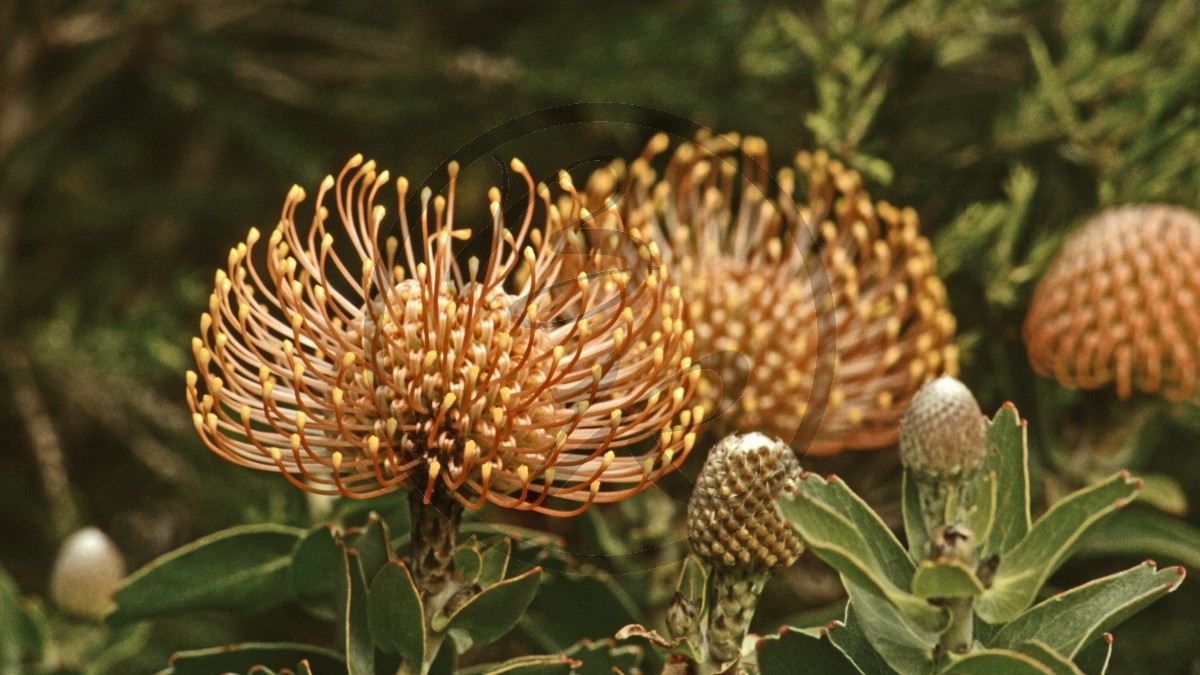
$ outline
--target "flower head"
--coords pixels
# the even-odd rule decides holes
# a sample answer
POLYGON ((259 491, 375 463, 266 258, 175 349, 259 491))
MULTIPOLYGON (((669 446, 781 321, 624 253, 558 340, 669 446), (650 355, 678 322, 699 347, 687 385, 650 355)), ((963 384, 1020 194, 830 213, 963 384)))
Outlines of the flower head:
POLYGON ((944 375, 924 385, 913 399, 903 417, 900 436, 900 453, 903 464, 920 480, 935 481, 964 480, 974 476, 985 464, 987 453, 987 446, 985 418, 975 397, 963 383, 952 377, 944 375))
POLYGON ((519 159, 511 167, 529 189, 527 204, 515 231, 506 228, 500 190, 492 188, 489 255, 458 264, 453 244, 470 238, 473 231, 457 226, 454 203, 458 166, 451 162, 447 197, 421 190, 416 233, 409 228, 407 179, 397 179, 400 235, 380 241, 386 211, 375 199, 389 181, 388 173, 356 155, 338 174, 322 181, 308 227, 299 224, 297 210, 306 192, 296 185, 287 196, 279 223, 263 245, 256 228, 230 253, 192 346, 199 369, 188 373, 187 391, 196 429, 212 450, 237 464, 279 472, 305 491, 365 498, 398 489, 423 491, 427 503, 433 490, 445 490, 470 509, 489 501, 514 509, 577 513, 594 501, 615 501, 641 490, 681 462, 694 443, 693 421, 704 415, 687 407, 698 377, 691 364, 692 335, 683 325, 683 302, 654 245, 639 244, 617 213, 588 214, 565 172, 558 182, 568 196, 563 209, 552 203, 549 187, 535 182, 519 159), (629 262, 624 269, 589 275, 586 262, 615 254, 629 262), (531 227, 538 206, 545 212, 544 229, 531 227), (584 271, 564 271, 572 258, 585 260, 584 271))
POLYGON ((1040 375, 1051 376, 1064 386, 1094 389, 1115 381, 1117 396, 1126 400, 1135 388, 1147 393, 1160 393, 1172 401, 1191 397, 1197 390, 1200 346, 1200 216, 1174 205, 1126 205, 1101 212, 1068 238, 1035 289, 1023 330, 1031 365, 1040 375))
POLYGON ((588 185, 591 206, 617 191, 625 218, 659 241, 688 307, 687 324, 695 331, 697 360, 707 368, 698 394, 706 409, 723 413, 711 424, 714 434, 761 429, 815 455, 886 446, 896 441, 900 417, 917 388, 940 373, 957 371, 957 352, 951 342, 955 327, 928 240, 921 235, 915 211, 870 200, 858 174, 821 152, 798 154, 795 168, 785 168, 772 180, 767 170, 767 145, 761 138, 713 137, 677 146, 660 180, 651 160, 670 146, 666 135, 658 135, 633 163, 597 172, 588 185), (816 420, 821 424, 815 436, 797 431, 816 420))
POLYGON ((770 572, 791 566, 804 548, 789 522, 780 517, 775 508, 775 499, 783 492, 791 490, 800 471, 799 463, 788 445, 759 433, 727 436, 709 452, 688 506, 688 530, 692 548, 701 559, 714 567, 733 568, 770 572))

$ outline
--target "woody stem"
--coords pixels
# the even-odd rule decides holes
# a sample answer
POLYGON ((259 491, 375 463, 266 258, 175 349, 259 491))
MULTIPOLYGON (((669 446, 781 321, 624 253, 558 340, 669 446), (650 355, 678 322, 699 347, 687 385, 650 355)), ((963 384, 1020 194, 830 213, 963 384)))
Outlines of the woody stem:
POLYGON ((463 511, 463 505, 444 487, 438 485, 431 491, 429 503, 425 503, 423 493, 415 490, 409 492, 409 501, 412 520, 411 563, 413 579, 417 587, 426 598, 438 595, 456 580, 453 556, 463 511))

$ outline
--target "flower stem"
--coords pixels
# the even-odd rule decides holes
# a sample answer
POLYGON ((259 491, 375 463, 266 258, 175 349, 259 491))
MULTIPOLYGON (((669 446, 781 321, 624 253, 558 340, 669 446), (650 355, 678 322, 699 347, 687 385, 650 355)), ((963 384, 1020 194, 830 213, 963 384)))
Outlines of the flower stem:
POLYGON ((973 611, 974 597, 948 599, 945 604, 950 613, 950 627, 941 635, 940 645, 942 653, 964 653, 970 650, 973 643, 973 611))
MULTIPOLYGON (((424 620, 427 626, 431 625, 433 618, 445 609, 448 601, 458 593, 462 584, 454 567, 454 555, 464 507, 449 490, 438 484, 431 490, 429 503, 424 502, 424 493, 414 490, 409 492, 409 502, 412 521, 411 570, 414 582, 421 596, 425 612, 424 620)), ((425 660, 424 664, 406 664, 401 668, 400 675, 428 672, 444 641, 445 633, 429 630, 426 639, 425 660)))
POLYGON ((433 489, 428 505, 424 502, 422 493, 414 490, 408 494, 412 521, 411 563, 414 582, 425 597, 437 596, 456 580, 453 556, 464 506, 447 490, 438 485, 433 489))
POLYGON ((740 657, 743 641, 754 613, 760 594, 770 574, 757 570, 715 567, 710 578, 712 586, 712 606, 709 619, 708 648, 709 659, 717 666, 735 661, 740 657))

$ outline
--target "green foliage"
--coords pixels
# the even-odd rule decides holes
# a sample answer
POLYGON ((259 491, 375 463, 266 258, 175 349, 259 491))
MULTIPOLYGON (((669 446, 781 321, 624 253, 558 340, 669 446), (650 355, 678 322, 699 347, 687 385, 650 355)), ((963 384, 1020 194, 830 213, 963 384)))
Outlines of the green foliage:
MULTIPOLYGON (((910 538, 919 537, 922 543, 906 551, 869 507, 837 478, 827 479, 811 474, 801 475, 795 495, 779 499, 778 509, 819 557, 838 570, 849 593, 855 621, 875 654, 900 673, 1015 672, 1062 673, 1080 672, 1072 662, 1083 646, 1177 587, 1185 575, 1181 567, 1157 570, 1151 562, 1054 596, 1031 607, 1052 572, 1058 568, 1079 538, 1101 518, 1128 503, 1137 493, 1141 483, 1122 473, 1061 500, 1030 526, 1028 491, 1028 458, 1023 425, 1012 405, 1005 405, 987 426, 988 459, 966 494, 985 498, 983 511, 965 510, 971 527, 954 536, 963 537, 982 557, 945 553, 941 547, 957 548, 928 534, 909 490, 904 500, 906 528, 910 538), (941 635, 953 627, 947 618, 980 624, 978 647, 964 655, 938 653, 941 635), (946 616, 938 606, 964 598, 979 620, 969 613, 962 619, 946 616)), ((864 650, 848 641, 843 653, 863 670, 864 650)))
MULTIPOLYGON (((484 588, 448 617, 434 617, 433 630, 452 633, 461 632, 469 637, 467 644, 473 643, 486 644, 496 640, 514 627, 533 599, 541 578, 541 568, 535 568, 518 576, 498 582, 484 588)), ((456 643, 461 641, 456 637, 456 643)))
POLYGON ((375 670, 375 651, 369 627, 369 614, 367 581, 362 556, 354 549, 339 541, 343 562, 342 573, 335 575, 334 596, 340 611, 337 620, 338 645, 346 660, 350 675, 369 675, 375 670))
POLYGON ((247 643, 203 650, 180 652, 172 655, 171 667, 163 671, 160 675, 211 675, 215 673, 255 673, 272 672, 286 668, 301 674, 303 668, 308 668, 315 674, 346 672, 347 664, 339 653, 304 645, 285 644, 247 643))
POLYGON ((569 675, 573 672, 571 659, 564 655, 557 656, 528 656, 515 658, 501 663, 491 663, 460 671, 465 675, 569 675))
POLYGON ((781 515, 791 521, 807 547, 838 571, 855 608, 859 622, 875 649, 900 672, 917 672, 932 666, 932 648, 948 625, 949 617, 945 610, 910 592, 916 566, 903 547, 878 516, 839 479, 828 480, 807 473, 799 482, 800 491, 795 499, 781 499, 779 506, 781 515))
POLYGON ((419 593, 406 566, 400 561, 384 566, 376 575, 371 583, 368 604, 370 634, 376 647, 385 652, 398 654, 411 663, 424 663, 427 636, 424 621, 424 610, 419 593))
POLYGON ((128 578, 114 596, 117 607, 106 619, 112 624, 188 611, 212 609, 253 613, 287 602, 291 598, 288 580, 292 552, 303 532, 295 528, 271 525, 258 525, 233 528, 201 539, 156 560, 128 578))
POLYGON ((756 662, 761 675, 785 675, 795 672, 796 664, 803 664, 814 671, 834 675, 859 672, 825 634, 824 630, 814 632, 784 626, 778 634, 764 638, 757 647, 756 662))
POLYGON ((40 659, 45 646, 47 636, 40 622, 30 610, 22 606, 21 599, 15 584, 6 572, 0 569, 0 624, 7 628, 0 632, 0 673, 7 675, 21 672, 22 664, 28 660, 40 659))
POLYGON ((1097 555, 1147 555, 1179 562, 1191 569, 1200 569, 1200 529, 1153 509, 1133 504, 1128 510, 1122 511, 1098 525, 1083 536, 1078 545, 1080 554, 1097 555))
POLYGON ((1100 579, 1048 598, 1005 625, 989 642, 997 647, 1012 648, 1035 638, 1066 658, 1074 658, 1086 643, 1101 636, 1106 630, 1177 587, 1183 577, 1183 568, 1156 569, 1153 563, 1148 562, 1131 569, 1100 579), (1093 623, 1089 630, 1081 622, 1093 623))
POLYGON ((965 675, 969 673, 973 675, 1081 675, 1081 671, 1062 657, 1038 642, 1025 642, 1016 649, 985 649, 954 660, 941 672, 956 675, 965 675))
MULTIPOLYGON (((107 618, 112 623, 205 610, 248 613, 293 600, 323 609, 314 615, 333 621, 337 638, 335 651, 300 645, 255 644, 180 653, 173 657, 171 673, 202 672, 204 668, 244 669, 255 665, 276 668, 312 655, 334 655, 350 673, 375 673, 379 666, 399 658, 426 674, 453 667, 454 657, 443 654, 498 640, 517 624, 535 596, 543 572, 539 566, 509 576, 512 542, 505 537, 483 544, 472 536, 457 552, 456 558, 463 562, 461 588, 475 588, 452 612, 428 615, 424 593, 416 587, 404 561, 397 559, 386 519, 370 511, 361 524, 340 531, 324 524, 307 532, 278 526, 243 526, 220 532, 154 561, 132 576, 117 593, 117 609, 107 618)), ((559 672, 536 669, 573 663, 562 658, 540 657, 503 665, 515 672, 559 672)), ((580 648, 594 666, 605 656, 620 662, 640 661, 640 651, 580 648)))
POLYGON ((611 638, 603 640, 585 640, 567 650, 564 654, 575 662, 574 672, 580 675, 608 675, 616 669, 623 673, 633 673, 643 666, 644 651, 636 645, 618 645, 611 638))
POLYGON ((1005 623, 1012 620, 1030 604, 1051 573, 1060 565, 1079 536, 1098 519, 1127 503, 1138 491, 1137 482, 1125 475, 1117 475, 1108 481, 1077 493, 1055 504, 1031 529, 1025 538, 1001 557, 991 588, 980 596, 977 610, 981 618, 990 623, 1005 623))

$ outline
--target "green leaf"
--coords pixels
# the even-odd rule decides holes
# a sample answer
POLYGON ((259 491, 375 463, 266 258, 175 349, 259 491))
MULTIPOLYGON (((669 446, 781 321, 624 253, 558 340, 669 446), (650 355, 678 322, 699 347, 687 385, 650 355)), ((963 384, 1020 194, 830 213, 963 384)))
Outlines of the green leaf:
POLYGON ((409 664, 424 664, 427 631, 424 622, 424 610, 419 591, 416 587, 409 571, 403 562, 397 561, 389 564, 379 571, 370 585, 368 596, 369 629, 374 645, 384 652, 390 654, 399 653, 409 664))
POLYGON ((1139 477, 1143 482, 1143 488, 1139 496, 1139 502, 1149 505, 1174 516, 1185 516, 1188 511, 1187 497, 1180 482, 1172 476, 1161 474, 1147 474, 1139 472, 1139 477))
POLYGON ((805 671, 832 674, 855 674, 859 670, 827 638, 823 629, 818 631, 816 636, 805 630, 783 626, 777 635, 765 637, 757 644, 757 661, 760 675, 792 675, 797 672, 797 664, 804 664, 805 671))
POLYGON ((266 524, 235 527, 210 535, 156 559, 128 578, 115 593, 116 608, 107 618, 110 624, 197 610, 221 610, 246 613, 256 613, 289 601, 294 596, 289 579, 292 550, 303 534, 301 529, 266 524))
POLYGON ((977 650, 964 656, 950 655, 947 659, 950 665, 939 672, 941 675, 1083 675, 1083 673, 1067 659, 1042 643, 1028 640, 1014 649, 997 649, 977 650))
POLYGON ((307 660, 313 671, 321 675, 346 672, 346 664, 341 655, 335 652, 308 645, 288 643, 247 643, 176 653, 171 656, 171 668, 165 672, 171 675, 212 675, 216 673, 244 673, 257 666, 278 670, 294 668, 302 661, 307 660))
POLYGON ((310 530, 296 542, 291 554, 291 563, 289 578, 294 593, 301 598, 328 597, 333 591, 335 575, 342 566, 341 553, 337 546, 331 527, 327 525, 320 525, 310 530))
POLYGON ((443 641, 438 651, 429 667, 427 675, 458 675, 458 659, 460 651, 464 651, 470 645, 460 648, 452 635, 448 635, 443 641))
POLYGON ((482 558, 477 583, 484 587, 490 586, 504 579, 508 569, 508 565, 512 551, 512 540, 506 536, 483 544, 482 558))
POLYGON ((831 642, 863 675, 889 675, 895 672, 871 645, 864 634, 853 605, 846 604, 844 619, 831 627, 826 634, 831 642))
POLYGON ((988 650, 974 652, 964 657, 953 660, 951 665, 939 671, 939 675, 1057 675, 1059 671, 1052 667, 1043 663, 1037 657, 1011 650, 988 650))
POLYGON ((929 672, 933 665, 933 652, 946 625, 935 630, 928 630, 917 623, 898 606, 877 594, 873 589, 868 589, 843 576, 843 583, 847 590, 856 618, 869 645, 891 668, 901 673, 929 672))
POLYGON ((348 530, 345 534, 346 543, 358 552, 361 565, 367 579, 371 579, 389 562, 395 558, 392 549, 387 525, 377 513, 370 512, 363 527, 348 530))
POLYGON ((573 675, 610 675, 617 669, 624 673, 632 673, 641 668, 645 653, 639 645, 618 645, 612 638, 601 640, 585 640, 564 651, 566 656, 579 663, 573 671, 573 675))
POLYGON ((0 568, 0 624, 6 628, 0 631, 0 674, 7 675, 23 672, 25 660, 27 655, 40 657, 44 646, 45 637, 22 607, 22 602, 16 584, 4 570, 0 568))
POLYGON ((483 664, 458 671, 460 675, 570 675, 572 671, 572 660, 565 655, 549 656, 536 655, 516 658, 500 663, 483 664))
POLYGON ((928 543, 928 535, 921 511, 918 491, 915 479, 909 471, 904 470, 902 481, 902 513, 909 554, 912 560, 916 561, 921 559, 925 554, 928 543))
POLYGON ((991 641, 990 646, 1009 649, 1035 638, 1057 652, 1073 660, 1083 647, 1127 618, 1176 588, 1184 580, 1184 569, 1177 567, 1158 570, 1148 561, 1131 569, 1099 579, 1052 597, 1025 612, 1002 628, 991 641))
POLYGON ((707 591, 709 568, 694 556, 685 558, 676 590, 682 594, 696 609, 697 616, 704 616, 706 612, 707 591))
POLYGON ((151 626, 147 621, 124 625, 111 631, 102 651, 90 660, 86 671, 88 675, 103 675, 109 673, 129 672, 129 661, 136 658, 145 651, 151 635, 151 626))
POLYGON ((910 593, 914 564, 896 538, 873 511, 838 478, 829 481, 810 473, 800 476, 796 497, 778 499, 778 509, 782 516, 789 520, 808 548, 838 571, 845 583, 852 582, 865 593, 884 598, 925 632, 941 632, 949 619, 945 611, 910 593))
POLYGON ((988 455, 982 473, 995 472, 997 492, 992 526, 985 533, 975 532, 979 545, 977 551, 981 557, 999 553, 1002 557, 1024 539, 1031 526, 1029 496, 1028 454, 1025 422, 1020 418, 1016 408, 1010 403, 1006 403, 987 424, 988 455))
POLYGON ((1057 675, 1085 675, 1070 660, 1052 649, 1039 640, 1031 640, 1018 645, 1015 650, 1036 660, 1043 665, 1049 668, 1057 675))
POLYGON ((335 588, 342 611, 338 626, 339 641, 345 652, 350 675, 374 675, 374 648, 369 625, 368 594, 366 581, 357 551, 349 547, 344 542, 338 541, 343 554, 343 571, 337 577, 335 588))
POLYGON ((479 549, 479 542, 473 540, 465 545, 459 546, 454 552, 453 556, 455 569, 465 583, 477 583, 481 572, 482 564, 482 555, 479 549))
POLYGON ((595 572, 552 572, 546 571, 536 596, 520 625, 521 634, 545 652, 562 651, 577 643, 581 636, 613 636, 626 625, 646 623, 646 619, 637 603, 612 575, 595 572), (587 607, 587 612, 576 611, 577 607, 587 607))
POLYGON ((1123 505, 1137 494, 1138 482, 1122 472, 1106 481, 1075 493, 1059 501, 1037 522, 1023 541, 1001 557, 992 586, 976 602, 976 612, 988 623, 1000 624, 1009 622, 1031 605, 1048 577, 1060 565, 1083 532, 1100 518, 1123 505))
POLYGON ((912 579, 912 594, 924 598, 948 598, 973 597, 985 592, 983 585, 968 566, 958 560, 936 561, 925 560, 920 562, 912 579))
POLYGON ((965 525, 974 536, 979 551, 987 551, 986 555, 991 555, 986 542, 992 539, 992 531, 996 524, 1000 488, 999 487, 1000 480, 996 470, 984 469, 967 485, 964 499, 969 506, 965 519, 965 525))
POLYGON ((505 634, 519 621, 536 594, 541 575, 541 568, 537 567, 526 573, 491 586, 472 597, 450 617, 434 617, 432 629, 439 632, 461 629, 466 632, 475 644, 486 644, 494 641, 505 634))
POLYGON ((1155 509, 1133 504, 1129 508, 1121 510, 1091 528, 1080 540, 1076 549, 1079 555, 1110 555, 1151 556, 1157 559, 1165 559, 1182 564, 1189 568, 1200 569, 1200 529, 1155 509))
POLYGON ((411 529, 411 519, 409 497, 406 491, 399 490, 367 500, 346 498, 338 499, 330 515, 330 519, 342 526, 342 529, 357 526, 365 522, 371 512, 379 514, 391 532, 408 533, 411 529))

